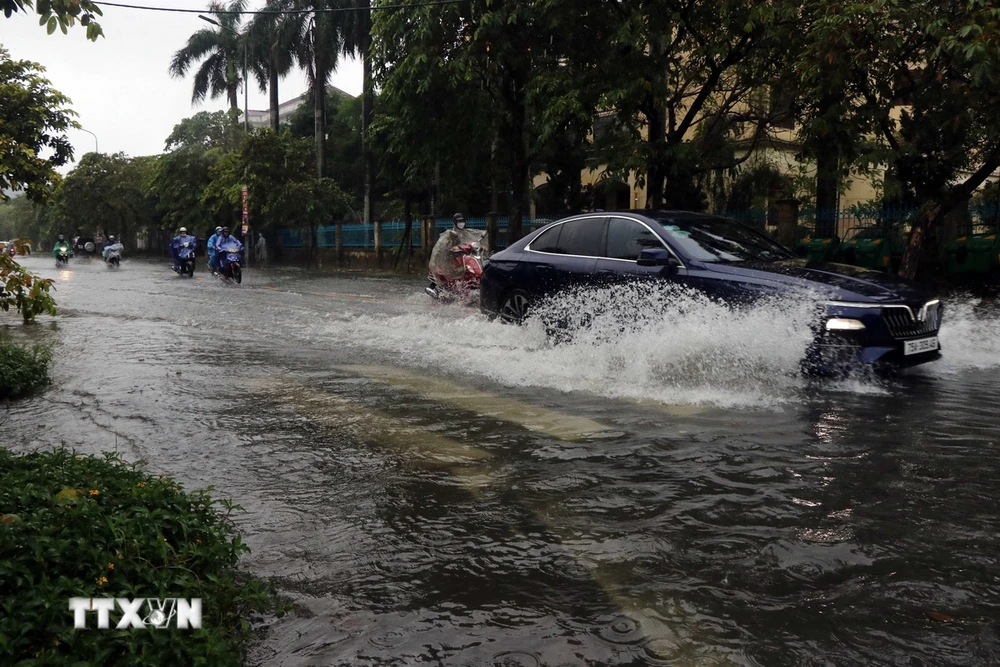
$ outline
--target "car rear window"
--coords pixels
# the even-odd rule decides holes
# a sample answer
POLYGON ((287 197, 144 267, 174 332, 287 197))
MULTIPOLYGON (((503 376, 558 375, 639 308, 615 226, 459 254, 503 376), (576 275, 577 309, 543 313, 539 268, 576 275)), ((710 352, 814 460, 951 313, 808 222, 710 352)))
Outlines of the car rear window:
POLYGON ((532 250, 542 252, 556 253, 560 252, 558 244, 560 235, 564 225, 558 225, 543 232, 531 242, 530 246, 532 250))
POLYGON ((637 260, 642 249, 649 248, 663 248, 664 244, 648 227, 632 220, 621 218, 611 218, 608 225, 606 257, 615 259, 630 260, 637 260))
POLYGON ((570 255, 591 256, 600 256, 602 249, 605 218, 587 218, 582 220, 578 220, 565 223, 559 239, 559 246, 561 253, 570 255))

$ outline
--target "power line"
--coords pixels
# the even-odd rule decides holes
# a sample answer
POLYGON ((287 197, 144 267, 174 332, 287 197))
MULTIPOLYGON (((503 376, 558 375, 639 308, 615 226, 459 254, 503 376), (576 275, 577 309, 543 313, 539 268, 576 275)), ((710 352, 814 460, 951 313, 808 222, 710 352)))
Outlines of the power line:
POLYGON ((99 6, 152 11, 182 13, 209 13, 223 15, 278 15, 328 13, 336 13, 365 10, 403 9, 464 3, 471 0, 430 0, 412 4, 382 5, 374 5, 370 7, 325 8, 294 10, 247 10, 241 11, 194 9, 159 7, 144 6, 107 2, 94 2, 99 6))

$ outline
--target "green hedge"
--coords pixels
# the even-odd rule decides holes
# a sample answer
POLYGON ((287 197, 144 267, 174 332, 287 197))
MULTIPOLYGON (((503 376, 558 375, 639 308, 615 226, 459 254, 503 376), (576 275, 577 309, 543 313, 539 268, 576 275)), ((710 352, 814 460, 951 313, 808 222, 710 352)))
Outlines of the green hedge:
POLYGON ((49 368, 51 353, 48 348, 41 346, 28 347, 16 344, 8 338, 0 337, 0 399, 8 399, 15 398, 28 394, 49 383, 49 368))
POLYGON ((274 610, 273 587, 236 571, 239 556, 248 551, 232 523, 218 511, 240 509, 230 502, 213 500, 205 491, 185 492, 174 480, 142 473, 110 453, 99 459, 62 450, 18 455, 0 446, 0 634, 0 665, 202 665, 214 667, 243 664, 252 631, 250 615, 274 610), (111 629, 97 629, 97 613, 87 612, 87 628, 74 630, 74 614, 68 609, 70 598, 202 598, 202 629, 154 628, 114 629, 122 614, 117 607, 111 612, 111 629))

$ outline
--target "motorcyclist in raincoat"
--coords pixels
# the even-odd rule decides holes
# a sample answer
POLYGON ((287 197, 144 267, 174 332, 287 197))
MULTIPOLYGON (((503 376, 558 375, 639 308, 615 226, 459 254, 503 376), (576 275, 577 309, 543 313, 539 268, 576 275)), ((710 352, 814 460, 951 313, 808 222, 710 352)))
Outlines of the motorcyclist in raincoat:
POLYGON ((460 212, 453 215, 453 227, 443 232, 433 247, 429 264, 429 269, 431 274, 448 282, 462 278, 465 272, 464 266, 459 259, 462 253, 461 245, 477 242, 483 243, 484 237, 484 231, 466 229, 466 220, 460 212))
POLYGON ((171 242, 170 247, 171 256, 173 260, 173 269, 176 271, 180 269, 180 259, 178 255, 181 245, 186 242, 190 243, 192 248, 196 247, 197 241, 196 237, 189 235, 185 227, 181 227, 178 231, 178 236, 174 237, 171 242))
POLYGON ((72 247, 64 238, 61 234, 57 236, 57 240, 53 247, 52 253, 54 258, 57 258, 60 254, 65 254, 71 257, 73 256, 72 247))
POLYGON ((233 252, 240 254, 241 260, 244 249, 242 242, 236 237, 230 234, 228 228, 223 228, 220 235, 216 240, 216 256, 218 267, 218 272, 222 272, 223 268, 225 267, 226 255, 233 252))
POLYGON ((218 270, 218 266, 216 260, 217 252, 216 247, 217 241, 223 230, 221 226, 215 228, 215 232, 208 238, 207 245, 208 265, 210 270, 215 274, 218 270))

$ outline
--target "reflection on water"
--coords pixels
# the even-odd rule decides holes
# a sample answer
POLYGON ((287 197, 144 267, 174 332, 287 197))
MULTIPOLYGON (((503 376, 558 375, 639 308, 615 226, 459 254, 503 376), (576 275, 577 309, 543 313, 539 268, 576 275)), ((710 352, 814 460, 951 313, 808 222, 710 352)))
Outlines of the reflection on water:
POLYGON ((539 328, 514 329, 486 322, 474 313, 408 300, 419 285, 249 273, 243 290, 224 290, 214 281, 175 281, 166 267, 136 264, 128 281, 81 267, 59 297, 68 314, 56 330, 33 329, 58 346, 54 385, 43 397, 12 406, 4 435, 20 449, 61 443, 92 452, 114 448, 194 487, 212 484, 248 509, 240 520, 253 551, 245 563, 257 573, 275 577, 297 610, 273 625, 254 658, 266 665, 872 665, 984 665, 1000 663, 996 615, 1000 542, 1000 426, 988 397, 999 393, 1000 327, 981 313, 952 306, 942 338, 948 361, 882 383, 863 378, 833 385, 804 383, 791 373, 802 314, 796 307, 777 303, 733 322, 714 306, 691 299, 680 321, 651 318, 609 337, 604 323, 570 343, 551 347, 539 328), (367 303, 308 295, 354 294, 385 300, 367 303))

